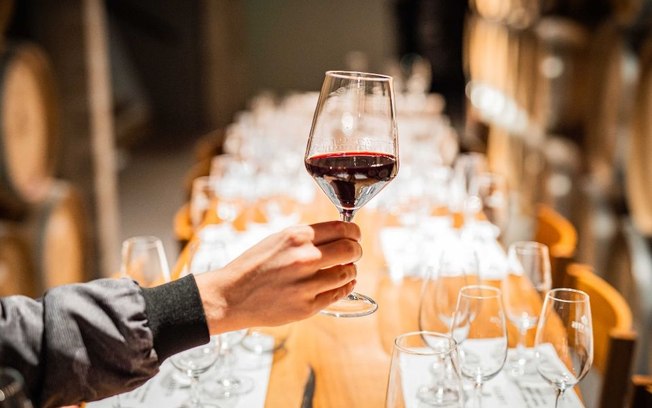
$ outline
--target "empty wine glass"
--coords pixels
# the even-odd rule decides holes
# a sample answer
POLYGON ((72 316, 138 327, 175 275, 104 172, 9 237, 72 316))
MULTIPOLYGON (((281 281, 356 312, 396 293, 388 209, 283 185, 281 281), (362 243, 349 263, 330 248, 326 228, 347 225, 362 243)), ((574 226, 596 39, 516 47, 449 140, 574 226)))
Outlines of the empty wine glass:
POLYGON ((191 223, 195 232, 206 220, 210 211, 215 211, 217 203, 217 198, 215 188, 215 179, 208 176, 194 178, 192 185, 191 197, 189 207, 191 223))
POLYGON ((586 293, 578 290, 562 288, 549 291, 546 296, 539 320, 535 340, 535 352, 537 363, 537 370, 542 377, 556 389, 555 407, 559 407, 565 391, 579 383, 587 374, 592 364, 594 351, 591 309, 589 297, 586 293))
MULTIPOLYGON (((398 143, 392 77, 361 72, 327 71, 315 112, 305 154, 305 168, 339 211, 343 221, 351 222, 355 213, 385 187, 398 173, 398 143)), ((331 305, 321 312, 336 317, 356 317, 371 314, 377 309, 377 304, 370 297, 353 292, 345 298, 331 305)))
POLYGON ((551 287, 551 271, 547 245, 532 241, 520 241, 512 244, 508 250, 508 273, 503 282, 503 291, 507 316, 512 323, 517 327, 519 333, 516 350, 509 364, 509 369, 508 373, 517 376, 525 374, 534 356, 527 352, 526 336, 529 330, 536 327, 544 297, 551 287))
POLYGON ((186 375, 190 381, 190 397, 189 402, 181 406, 185 408, 196 408, 215 407, 219 408, 219 406, 211 403, 202 402, 200 398, 199 389, 199 379, 201 375, 205 373, 215 364, 219 357, 219 340, 216 336, 212 336, 208 343, 179 353, 170 358, 172 365, 178 370, 186 375))
MULTIPOLYGON (((165 252, 161 240, 154 236, 136 236, 127 239, 122 243, 121 256, 121 276, 130 278, 137 282, 141 287, 153 287, 170 281, 170 272, 165 252)), ((122 403, 121 396, 117 395, 114 400, 113 408, 125 408, 122 403)))
POLYGON ((125 240, 122 245, 121 262, 121 275, 125 277, 129 277, 137 282, 141 287, 150 287, 159 285, 170 281, 170 272, 164 248, 161 240, 153 236, 136 236, 125 240))
POLYGON ((509 194, 505 177, 497 173, 483 172, 472 178, 470 189, 470 195, 468 199, 467 208, 470 213, 475 215, 469 218, 475 222, 482 220, 490 223, 495 229, 494 235, 497 237, 504 233, 507 227, 509 220, 509 194))
POLYGON ((248 377, 235 374, 233 370, 236 360, 235 352, 234 348, 241 343, 247 334, 247 329, 223 333, 218 336, 220 340, 220 358, 221 362, 217 368, 216 373, 206 380, 203 385, 203 392, 212 398, 216 398, 225 399, 251 392, 254 386, 253 380, 248 377))
MULTIPOLYGON (((435 331, 448 334, 455 313, 459 292, 463 287, 478 283, 479 279, 479 271, 477 255, 474 249, 455 240, 442 249, 438 264, 428 267, 429 273, 423 284, 419 312, 419 329, 423 331, 435 331)), ((433 383, 419 388, 418 395, 423 402, 435 406, 446 406, 459 399, 459 394, 456 389, 450 388, 448 379, 452 374, 454 368, 445 361, 436 361, 431 370, 435 374, 433 383)))
MULTIPOLYGON (((215 337, 219 338, 219 353, 221 361, 217 375, 209 377, 204 383, 202 389, 205 394, 213 398, 226 398, 247 393, 253 388, 253 382, 249 377, 235 376, 232 369, 235 364, 236 358, 233 352, 233 347, 239 344, 247 333, 246 329, 223 333, 215 337)), ((188 265, 188 273, 199 274, 219 269, 225 266, 231 259, 226 242, 218 237, 209 237, 202 235, 200 240, 191 244, 188 265)))
POLYGON ((450 203, 451 211, 455 217, 461 217, 463 223, 470 222, 475 215, 473 201, 469 202, 469 198, 472 197, 472 188, 475 178, 482 173, 487 171, 487 164, 486 155, 479 153, 471 152, 461 154, 456 158, 450 188, 450 203))
POLYGON ((445 333, 449 332, 452 320, 456 309, 459 292, 464 287, 479 283, 479 266, 477 254, 474 248, 457 240, 452 242, 442 248, 437 264, 427 266, 428 274, 423 283, 419 313, 419 330, 436 331, 445 333))
POLYGON ((478 408, 482 406, 482 390, 484 383, 495 377, 501 370, 506 360, 508 347, 505 317, 503 309, 501 291, 495 287, 475 285, 462 288, 459 294, 457 305, 451 329, 451 333, 458 346, 460 371, 463 377, 473 382, 474 386, 474 407, 478 408))
POLYGON ((23 378, 17 370, 10 368, 0 368, 0 407, 5 408, 32 408, 33 406, 31 402, 25 393, 23 378))
POLYGON ((455 394, 455 398, 450 399, 445 403, 437 404, 437 406, 454 407, 463 408, 463 392, 461 379, 457 370, 457 353, 455 341, 448 335, 435 332, 423 331, 402 334, 395 339, 392 355, 386 399, 385 408, 419 408, 432 405, 426 403, 422 400, 420 390, 430 385, 423 385, 423 379, 433 375, 443 378, 444 374, 448 393, 455 394), (446 373, 446 367, 454 367, 450 373, 446 373), (435 373, 431 371, 434 366, 440 367, 435 373))

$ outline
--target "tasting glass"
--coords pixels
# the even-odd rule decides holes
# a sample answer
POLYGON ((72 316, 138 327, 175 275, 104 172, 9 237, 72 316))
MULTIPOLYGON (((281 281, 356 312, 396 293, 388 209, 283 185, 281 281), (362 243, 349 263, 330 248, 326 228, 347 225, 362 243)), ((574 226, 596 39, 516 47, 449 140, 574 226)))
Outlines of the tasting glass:
POLYGON ((483 172, 472 178, 467 206, 469 213, 475 215, 470 217, 474 224, 479 221, 484 221, 490 223, 494 228, 496 237, 501 236, 506 230, 509 220, 510 211, 509 202, 509 193, 505 177, 501 174, 488 172, 483 172))
MULTIPOLYGON (((429 273, 423 284, 419 312, 419 329, 423 331, 435 331, 443 333, 449 332, 456 308, 458 295, 462 288, 479 282, 479 271, 477 254, 473 247, 454 241, 442 250, 437 265, 427 267, 429 273)), ((448 381, 454 370, 449 361, 445 361, 436 361, 431 370, 436 374, 431 384, 419 388, 418 395, 423 402, 433 406, 447 406, 460 397, 456 389, 451 389, 448 381)))
POLYGON ((508 347, 505 317, 502 304, 501 290, 490 286, 474 285, 462 288, 459 294, 457 305, 451 329, 452 336, 458 345, 460 371, 463 378, 472 381, 474 388, 473 407, 478 408, 482 406, 482 390, 484 383, 495 377, 502 369, 506 359, 508 347))
POLYGON ((4 367, 0 369, 0 408, 32 408, 33 406, 31 402, 25 393, 23 378, 17 370, 4 367))
MULTIPOLYGON (((305 165, 308 172, 339 211, 343 221, 351 222, 355 213, 387 185, 398 173, 398 143, 392 77, 361 72, 327 71, 315 111, 304 158, 305 165)), ((344 299, 326 308, 322 313, 337 317, 356 317, 371 314, 378 308, 376 302, 368 296, 353 292, 344 299)))
MULTIPOLYGON (((154 236, 136 236, 127 239, 122 243, 121 254, 121 268, 120 275, 123 277, 129 277, 135 281, 142 287, 153 287, 170 281, 170 273, 166 255, 161 240, 154 236)), ((117 395, 114 400, 113 408, 124 408, 120 395, 117 395)))
POLYGON ((211 403, 203 402, 200 397, 199 384, 199 380, 200 376, 208 371, 217 361, 219 357, 219 349, 220 347, 219 340, 216 336, 212 336, 208 343, 179 353, 170 358, 172 365, 179 371, 187 376, 190 381, 189 395, 189 401, 183 404, 181 408, 214 408, 219 406, 211 403))
POLYGON ((464 399, 461 379, 457 370, 457 346, 454 340, 448 335, 440 333, 427 331, 419 331, 402 334, 395 339, 393 348, 386 399, 386 408, 423 408, 433 406, 453 407, 462 408, 464 399), (429 388, 430 384, 423 384, 423 378, 436 377, 446 381, 446 388, 449 394, 455 394, 455 398, 447 399, 445 395, 440 396, 438 404, 432 404, 422 400, 421 389, 425 387, 429 388), (447 367, 453 367, 451 373, 446 373, 447 367))
POLYGON ((546 296, 539 320, 535 340, 535 349, 537 372, 556 389, 555 407, 561 406, 561 401, 566 390, 572 388, 584 378, 592 365, 594 348, 591 310, 589 296, 585 292, 573 289, 561 288, 549 291, 546 296))
MULTIPOLYGON (((253 382, 250 378, 236 375, 233 371, 236 361, 236 357, 233 348, 239 344, 247 333, 247 329, 223 333, 217 336, 213 336, 219 344, 219 352, 220 361, 216 375, 212 375, 203 383, 202 392, 212 398, 228 398, 250 392, 253 387, 253 382)), ((219 269, 225 266, 231 259, 226 241, 218 237, 208 237, 204 234, 199 241, 192 243, 190 249, 190 257, 188 265, 188 272, 194 274, 200 274, 219 269)))
POLYGON ((473 211, 475 209, 474 200, 469 200, 472 196, 472 188, 475 178, 482 173, 487 171, 487 160, 485 155, 480 153, 470 152, 472 153, 462 153, 455 160, 451 182, 450 193, 451 197, 450 202, 451 211, 454 216, 461 217, 464 223, 471 222, 475 214, 473 211))
POLYGON ((125 240, 122 244, 121 261, 121 276, 133 279, 142 287, 150 287, 159 285, 170 281, 170 272, 164 248, 160 239, 154 236, 136 236, 125 240))
POLYGON ((519 332, 516 351, 508 363, 508 374, 518 376, 528 373, 532 367, 531 363, 535 356, 527 350, 527 335, 529 330, 536 327, 545 295, 551 288, 551 271, 548 248, 546 245, 532 241, 519 241, 510 245, 508 251, 508 272, 502 284, 507 317, 517 328, 519 332))
POLYGON ((193 179, 190 204, 190 217, 193 229, 195 232, 205 222, 211 211, 215 213, 217 204, 217 197, 215 189, 216 179, 209 176, 203 176, 193 179))

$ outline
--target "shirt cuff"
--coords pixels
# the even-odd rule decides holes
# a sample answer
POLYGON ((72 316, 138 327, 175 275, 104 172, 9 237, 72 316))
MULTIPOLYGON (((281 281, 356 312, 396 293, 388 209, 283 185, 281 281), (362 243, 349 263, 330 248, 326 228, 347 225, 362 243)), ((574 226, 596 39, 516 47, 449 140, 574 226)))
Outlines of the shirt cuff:
POLYGON ((209 333, 201 298, 193 275, 188 275, 177 280, 152 288, 143 288, 142 290, 146 305, 145 309, 153 337, 153 345, 160 362, 177 353, 209 342, 209 333))

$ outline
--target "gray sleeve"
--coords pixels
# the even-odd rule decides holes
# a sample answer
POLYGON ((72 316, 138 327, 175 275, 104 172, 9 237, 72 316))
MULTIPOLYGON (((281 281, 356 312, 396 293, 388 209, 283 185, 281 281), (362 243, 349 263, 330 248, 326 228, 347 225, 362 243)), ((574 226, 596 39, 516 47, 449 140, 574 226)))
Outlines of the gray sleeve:
POLYGON ((0 299, 0 365, 14 367, 23 374, 29 394, 36 406, 51 407, 99 399, 137 387, 156 374, 163 359, 176 352, 208 341, 208 331, 194 278, 190 277, 152 289, 143 290, 135 283, 127 279, 105 279, 83 284, 61 286, 51 290, 39 301, 17 296, 0 299), (171 339, 174 333, 178 336, 176 342, 171 339))

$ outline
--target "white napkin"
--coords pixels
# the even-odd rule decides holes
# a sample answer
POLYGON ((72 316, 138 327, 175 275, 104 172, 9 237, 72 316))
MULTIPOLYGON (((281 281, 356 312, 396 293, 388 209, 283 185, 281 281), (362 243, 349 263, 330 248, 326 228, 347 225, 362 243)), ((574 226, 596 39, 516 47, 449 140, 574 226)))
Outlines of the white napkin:
MULTIPOLYGON (((162 365, 159 373, 142 386, 121 396, 121 404, 130 408, 170 408, 179 407, 189 400, 189 389, 187 385, 183 386, 174 381, 176 368, 167 359, 162 365)), ((236 408, 249 408, 264 407, 273 359, 273 353, 256 354, 247 351, 239 346, 233 348, 237 361, 233 372, 239 376, 245 376, 251 379, 254 385, 252 391, 247 394, 227 399, 212 400, 221 407, 236 408)), ((111 397, 103 400, 86 404, 86 408, 112 408, 116 397, 111 397)), ((210 371, 201 376, 200 381, 209 381, 214 372, 210 371)), ((210 402, 208 398, 202 396, 202 402, 210 402)), ((274 339, 269 337, 265 340, 273 343, 274 339)))

